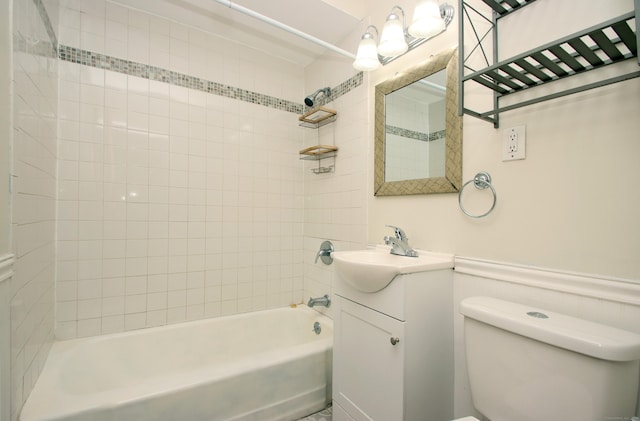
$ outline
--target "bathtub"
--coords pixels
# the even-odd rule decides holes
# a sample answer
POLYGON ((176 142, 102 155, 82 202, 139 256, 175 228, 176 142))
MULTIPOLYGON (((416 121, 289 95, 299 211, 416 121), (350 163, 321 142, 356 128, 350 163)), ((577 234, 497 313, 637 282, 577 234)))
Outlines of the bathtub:
POLYGON ((50 420, 98 421, 129 420, 206 421, 223 420, 293 420, 323 409, 330 400, 332 335, 332 320, 305 306, 298 306, 209 319, 123 333, 54 343, 43 370, 20 415, 21 421, 50 420), (314 331, 314 322, 319 322, 320 333, 314 331))

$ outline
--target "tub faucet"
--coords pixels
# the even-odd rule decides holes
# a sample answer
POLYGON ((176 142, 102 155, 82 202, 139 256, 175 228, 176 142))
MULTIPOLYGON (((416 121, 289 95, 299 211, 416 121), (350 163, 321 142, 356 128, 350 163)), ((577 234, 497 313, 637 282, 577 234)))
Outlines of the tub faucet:
POLYGON ((330 307, 331 301, 328 295, 325 294, 323 297, 314 298, 310 298, 307 304, 310 307, 319 306, 330 307))
POLYGON ((417 251, 412 248, 408 243, 408 239, 405 232, 401 228, 389 225, 386 226, 393 228, 395 233, 395 237, 387 236, 384 237, 385 244, 393 246, 390 253, 397 255, 411 257, 417 257, 418 255, 417 251))

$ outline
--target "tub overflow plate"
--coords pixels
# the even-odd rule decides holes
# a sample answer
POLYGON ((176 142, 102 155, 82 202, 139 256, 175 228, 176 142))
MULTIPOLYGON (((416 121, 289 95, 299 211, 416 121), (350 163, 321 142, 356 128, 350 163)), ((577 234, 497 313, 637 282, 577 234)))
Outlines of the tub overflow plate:
POLYGON ((545 314, 540 312, 532 311, 531 312, 527 312, 527 314, 528 316, 542 319, 546 319, 550 317, 545 314))

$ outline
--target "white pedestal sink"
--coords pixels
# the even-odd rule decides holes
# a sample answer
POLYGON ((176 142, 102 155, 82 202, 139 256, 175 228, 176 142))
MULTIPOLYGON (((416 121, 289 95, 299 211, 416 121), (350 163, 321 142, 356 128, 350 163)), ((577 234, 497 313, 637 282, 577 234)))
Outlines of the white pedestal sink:
POLYGON ((386 287, 397 275, 451 268, 453 264, 453 255, 435 253, 418 250, 418 257, 409 257, 390 254, 390 247, 379 245, 369 249, 349 251, 337 251, 332 253, 337 274, 350 286, 362 292, 376 292, 386 287))

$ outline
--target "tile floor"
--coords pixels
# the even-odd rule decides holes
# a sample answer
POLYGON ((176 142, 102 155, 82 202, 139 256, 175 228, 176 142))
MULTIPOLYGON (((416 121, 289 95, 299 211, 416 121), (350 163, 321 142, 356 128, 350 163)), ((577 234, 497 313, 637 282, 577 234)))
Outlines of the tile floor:
POLYGON ((321 411, 314 414, 308 416, 297 421, 332 421, 332 408, 330 405, 329 407, 321 411))

